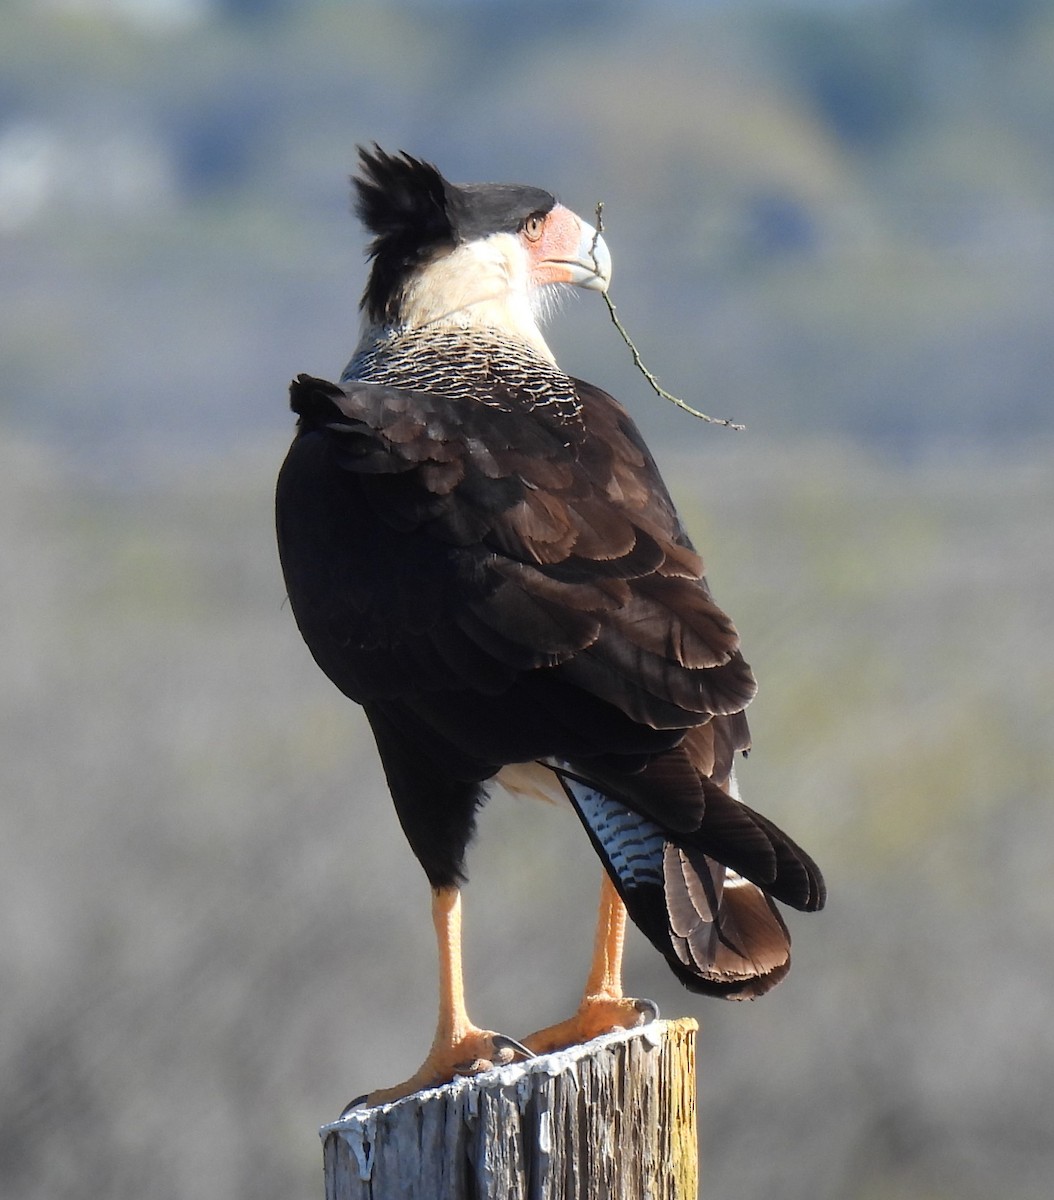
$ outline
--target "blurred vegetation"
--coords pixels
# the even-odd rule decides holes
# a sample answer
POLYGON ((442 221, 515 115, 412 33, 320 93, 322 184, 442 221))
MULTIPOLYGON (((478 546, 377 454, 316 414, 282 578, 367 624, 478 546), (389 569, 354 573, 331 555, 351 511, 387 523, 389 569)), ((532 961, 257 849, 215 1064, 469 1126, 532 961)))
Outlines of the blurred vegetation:
MULTIPOLYGON (((700 1020, 705 1195, 737 1200, 1046 1200, 1054 1170, 1054 1134, 1046 1107, 1054 1071, 1054 889, 1051 885, 1054 683, 1051 269, 1054 264, 1054 5, 1043 0, 860 0, 856 3, 359 3, 226 0, 8 0, 0 49, 0 483, 3 837, 0 841, 0 1191, 15 1199, 321 1195, 317 1126, 356 1092, 403 1077, 419 1062, 433 1023, 433 958, 425 882, 399 831, 363 721, 313 666, 284 603, 271 529, 271 486, 291 428, 283 387, 294 372, 338 373, 354 342, 363 240, 346 210, 357 141, 420 152, 458 179, 518 179, 551 187, 584 216, 603 198, 620 315, 665 385, 708 410, 747 422, 746 435, 709 430, 651 399, 596 302, 570 304, 552 330, 560 362, 627 399, 655 447, 761 681, 744 792, 814 852, 832 885, 828 912, 794 920, 796 970, 760 1005, 716 1005, 687 996, 639 938, 631 943, 630 986, 700 1020)), ((596 883, 592 851, 565 813, 496 799, 484 816, 467 899, 469 992, 477 1018, 516 1035, 567 1014, 583 981, 596 883)))
MULTIPOLYGON (((11 739, 0 769, 6 813, 0 864, 5 1005, 0 1013, 0 1170, 8 1196, 316 1196, 321 1185, 314 1129, 360 1089, 405 1076, 424 1052, 433 1017, 433 958, 425 882, 399 831, 364 723, 309 661, 282 600, 268 510, 277 445, 206 468, 163 474, 132 503, 112 486, 72 483, 48 457, 16 441, 0 460, 0 524, 9 571, 3 579, 3 726, 11 739)), ((636 990, 701 1019, 701 1117, 706 1195, 871 1200, 876 1197, 1038 1200, 1048 1192, 1054 1137, 1045 1104, 1054 1052, 1048 1003, 1054 983, 1054 900, 1048 866, 1054 820, 1049 732, 1054 705, 1054 525, 1034 519, 1054 504, 1052 475, 1022 455, 899 468, 833 441, 741 444, 711 433, 694 455, 673 456, 669 470, 680 505, 705 546, 719 597, 736 615, 763 688, 752 714, 756 748, 741 772, 746 795, 813 849, 828 874, 833 902, 822 916, 792 919, 797 965, 787 982, 758 1005, 723 1005, 687 996, 641 938, 632 938, 627 978, 636 990)), ((469 994, 479 1019, 522 1034, 570 1010, 585 971, 597 874, 592 852, 567 813, 497 798, 484 814, 467 896, 469 994)))
MULTIPOLYGON (((8 4, 0 56, 0 221, 4 293, 14 316, 0 330, 6 380, 0 410, 16 428, 135 463, 143 443, 170 438, 186 450, 231 447, 245 427, 280 429, 282 413, 263 398, 296 369, 334 372, 351 343, 363 240, 347 214, 346 180, 357 142, 377 141, 435 158, 454 178, 511 178, 544 183, 585 214, 603 198, 616 265, 615 295, 636 338, 669 385, 770 434, 840 432, 906 450, 939 438, 1017 439, 1052 430, 1049 280, 1054 263, 1054 5, 1047 0, 887 0, 873 3, 567 4, 443 3, 373 5, 330 1, 209 6, 205 0, 79 0, 8 4)), ((580 304, 555 340, 575 349, 580 371, 628 395, 640 385, 607 325, 580 304)), ((676 414, 657 410, 647 421, 655 436, 674 436, 676 414)))

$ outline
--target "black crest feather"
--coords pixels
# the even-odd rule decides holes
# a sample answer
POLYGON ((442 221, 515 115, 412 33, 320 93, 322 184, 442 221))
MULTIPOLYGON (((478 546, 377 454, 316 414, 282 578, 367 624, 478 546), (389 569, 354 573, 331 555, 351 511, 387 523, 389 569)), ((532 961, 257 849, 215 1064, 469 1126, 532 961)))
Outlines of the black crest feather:
POLYGON ((403 152, 391 156, 375 144, 372 150, 359 147, 361 173, 353 180, 357 195, 356 213, 377 240, 369 247, 372 255, 379 249, 377 242, 400 234, 410 235, 414 241, 435 241, 452 236, 451 222, 447 212, 447 182, 435 166, 403 152))
POLYGON ((356 195, 356 213, 373 236, 367 252, 375 262, 361 302, 372 321, 390 320, 398 306, 401 285, 412 271, 439 245, 454 243, 455 236, 447 205, 449 184, 435 166, 403 152, 392 156, 375 144, 372 150, 359 146, 360 174, 353 179, 356 195))

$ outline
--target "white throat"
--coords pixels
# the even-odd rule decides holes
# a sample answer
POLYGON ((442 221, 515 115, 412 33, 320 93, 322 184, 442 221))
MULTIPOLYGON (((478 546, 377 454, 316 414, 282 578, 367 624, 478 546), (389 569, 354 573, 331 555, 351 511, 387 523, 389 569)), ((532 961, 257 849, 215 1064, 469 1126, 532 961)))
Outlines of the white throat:
MULTIPOLYGON (((503 233, 475 242, 462 244, 440 255, 415 274, 405 290, 400 307, 400 326, 409 330, 427 326, 464 328, 481 327, 509 334, 525 342, 548 361, 555 364, 555 357, 544 339, 538 321, 542 305, 536 288, 530 287, 527 262, 517 238, 503 233)), ((375 330, 363 329, 363 340, 376 334, 375 330)))

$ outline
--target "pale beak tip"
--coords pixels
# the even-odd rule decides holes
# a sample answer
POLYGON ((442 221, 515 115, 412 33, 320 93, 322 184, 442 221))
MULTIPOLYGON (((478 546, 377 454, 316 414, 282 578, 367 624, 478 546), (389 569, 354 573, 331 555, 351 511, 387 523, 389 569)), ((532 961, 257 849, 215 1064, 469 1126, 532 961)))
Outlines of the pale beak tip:
POLYGON ((611 281, 612 265, 611 255, 603 238, 598 231, 582 222, 582 236, 579 248, 578 265, 584 269, 579 277, 575 281, 580 287, 605 293, 611 281))

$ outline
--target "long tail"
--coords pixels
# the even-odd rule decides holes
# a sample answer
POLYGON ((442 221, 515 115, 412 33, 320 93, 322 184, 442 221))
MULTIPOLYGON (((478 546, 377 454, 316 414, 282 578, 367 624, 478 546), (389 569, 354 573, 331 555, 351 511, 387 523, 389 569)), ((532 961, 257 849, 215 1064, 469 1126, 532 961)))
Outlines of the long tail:
POLYGON ((616 800, 592 783, 559 769, 560 781, 622 898, 633 921, 664 956, 675 974, 691 990, 732 999, 759 997, 782 979, 790 967, 790 936, 772 897, 805 912, 822 908, 826 894, 821 874, 810 858, 776 826, 714 785, 706 787, 705 811, 699 827, 689 832, 670 830, 616 800))

